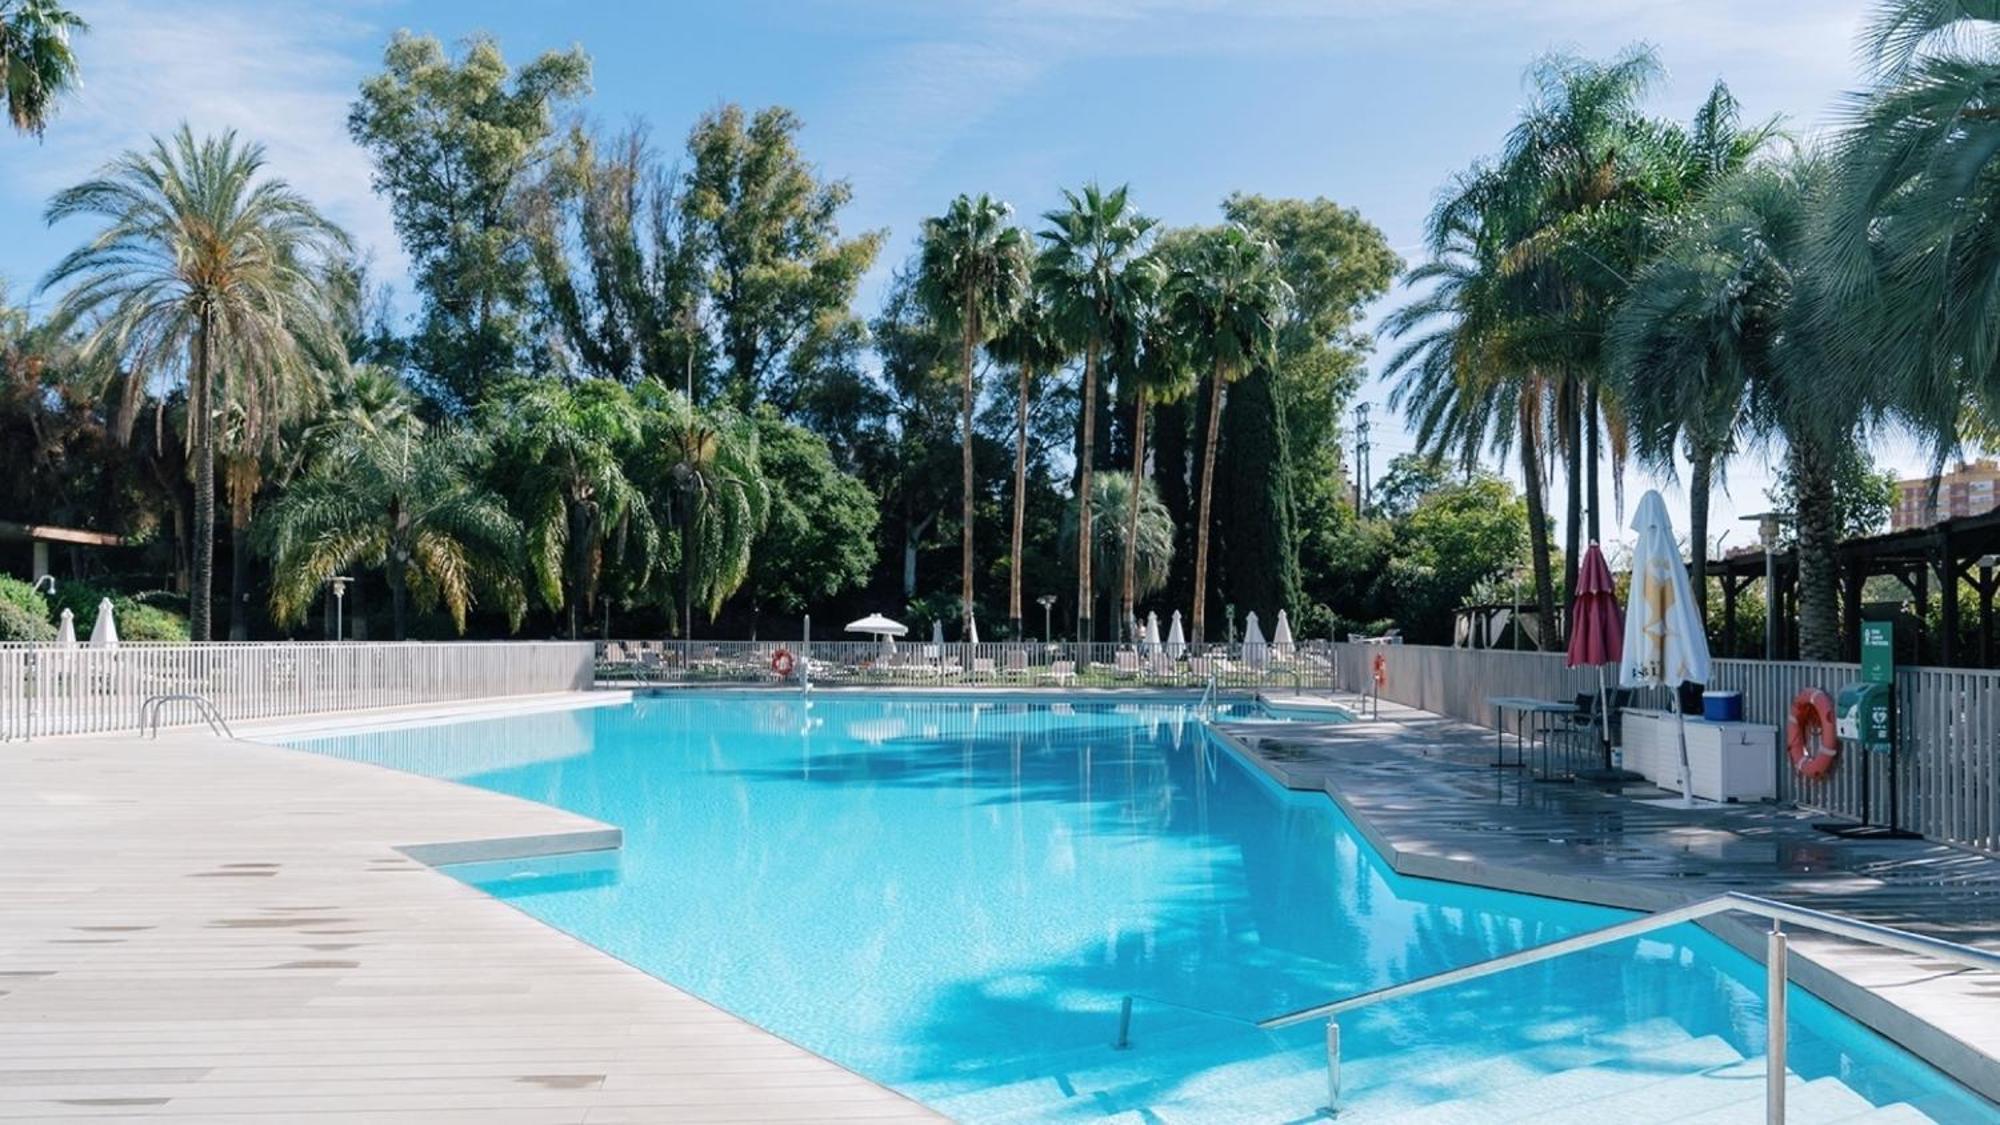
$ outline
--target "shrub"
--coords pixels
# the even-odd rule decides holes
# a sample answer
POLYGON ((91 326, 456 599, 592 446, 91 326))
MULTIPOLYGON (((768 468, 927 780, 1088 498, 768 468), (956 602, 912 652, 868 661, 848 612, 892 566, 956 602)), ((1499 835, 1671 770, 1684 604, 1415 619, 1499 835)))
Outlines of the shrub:
POLYGON ((0 603, 12 604, 31 617, 47 618, 49 613, 49 602, 27 582, 0 574, 0 603))
POLYGON ((62 609, 71 609, 79 640, 86 641, 95 622, 100 600, 110 597, 120 639, 127 641, 187 641, 190 634, 186 615, 168 607, 186 602, 167 592, 153 591, 132 595, 116 593, 82 583, 61 585, 50 611, 58 618, 62 609))
POLYGON ((0 641, 24 641, 45 642, 55 640, 56 629, 45 620, 26 609, 10 596, 0 596, 0 641))
POLYGON ((121 640, 186 642, 189 638, 189 622, 185 616, 160 607, 141 603, 129 598, 114 598, 114 610, 121 640))

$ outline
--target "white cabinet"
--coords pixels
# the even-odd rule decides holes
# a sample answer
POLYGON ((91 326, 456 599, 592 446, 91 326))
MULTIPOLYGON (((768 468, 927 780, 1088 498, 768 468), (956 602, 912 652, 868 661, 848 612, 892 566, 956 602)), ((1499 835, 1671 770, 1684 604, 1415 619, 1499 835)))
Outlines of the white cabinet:
MULTIPOLYGON (((1753 723, 1713 723, 1691 717, 1686 721, 1687 749, 1694 797, 1712 800, 1756 800, 1776 797, 1777 728, 1753 723)), ((1623 715, 1622 765, 1660 786, 1678 792, 1680 788, 1679 750, 1676 717, 1670 713, 1627 709, 1623 715)))

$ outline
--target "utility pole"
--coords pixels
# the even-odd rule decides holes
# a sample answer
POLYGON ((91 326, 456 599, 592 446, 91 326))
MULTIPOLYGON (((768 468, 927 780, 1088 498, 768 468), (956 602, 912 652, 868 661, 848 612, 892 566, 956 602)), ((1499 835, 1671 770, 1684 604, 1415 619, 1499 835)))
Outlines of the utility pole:
POLYGON ((1355 407, 1355 508, 1357 517, 1365 511, 1368 496, 1369 454, 1371 447, 1369 436, 1371 425, 1368 415, 1373 405, 1364 401, 1355 407))

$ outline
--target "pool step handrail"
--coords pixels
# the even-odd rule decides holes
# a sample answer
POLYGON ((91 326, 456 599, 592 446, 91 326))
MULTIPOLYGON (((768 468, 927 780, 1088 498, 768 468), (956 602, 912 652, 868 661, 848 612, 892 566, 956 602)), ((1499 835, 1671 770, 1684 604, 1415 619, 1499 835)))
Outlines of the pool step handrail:
POLYGON ((217 706, 205 696, 191 693, 175 693, 150 696, 142 701, 139 712, 139 730, 157 739, 163 710, 168 703, 187 703, 193 705, 198 715, 209 727, 212 733, 232 740, 236 737, 217 706), (151 719, 150 731, 147 722, 149 715, 151 719))
POLYGON ((1971 968, 2000 971, 2000 953, 1738 892, 1729 892, 1693 903, 1481 961, 1260 1020, 1258 1029, 1274 1030, 1321 1018, 1327 1019, 1328 1111, 1339 1109, 1340 1071, 1338 1016, 1342 1013, 1443 988, 1719 914, 1744 913, 1764 918, 1773 924, 1767 936, 1767 1033, 1766 1118, 1768 1125, 1783 1125, 1787 1044, 1786 985, 1789 977, 1787 938, 1781 926, 1786 922, 1804 929, 1829 933, 1971 968))

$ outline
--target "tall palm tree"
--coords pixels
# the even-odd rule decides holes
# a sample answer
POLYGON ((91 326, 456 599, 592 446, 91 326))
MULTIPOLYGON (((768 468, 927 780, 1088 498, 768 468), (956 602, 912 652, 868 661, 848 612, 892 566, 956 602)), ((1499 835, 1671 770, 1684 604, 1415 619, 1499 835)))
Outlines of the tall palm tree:
POLYGON ((87 23, 52 0, 0 0, 0 89, 4 89, 9 119, 17 131, 41 138, 58 98, 78 85, 78 67, 70 43, 71 34, 88 30, 87 23))
POLYGON ((44 288, 68 284, 54 318, 62 326, 88 323, 84 352, 115 358, 129 376, 118 429, 127 435, 144 383, 163 374, 185 379, 188 389, 187 437, 196 474, 191 638, 210 639, 215 507, 216 420, 228 402, 257 403, 267 387, 286 383, 321 357, 341 354, 325 265, 348 252, 347 238, 283 181, 265 176, 262 146, 240 143, 233 132, 200 140, 185 126, 146 152, 128 152, 102 169, 98 177, 61 192, 46 210, 50 224, 74 217, 100 217, 106 225, 90 242, 67 255, 44 280, 44 288))
POLYGON ((2000 245, 1993 237, 1993 219, 2000 202, 2000 8, 1991 3, 1891 0, 1880 5, 1863 38, 1875 66, 1876 83, 1855 105, 1837 152, 1840 188, 1830 198, 1823 317, 1843 354, 1866 361, 1844 363, 1843 369, 1861 378, 1838 393, 1884 406, 1929 441, 1940 464, 1959 447, 1967 404, 1989 416, 2000 414, 2000 351, 1994 344, 1993 325, 2000 322, 2000 245))
MULTIPOLYGON (((1125 185, 1105 193, 1093 182, 1078 193, 1064 190, 1066 206, 1043 215, 1048 225, 1039 235, 1043 245, 1034 267, 1034 280, 1046 297, 1051 317, 1061 338, 1084 355, 1076 495, 1089 497, 1094 469, 1097 388, 1100 365, 1107 345, 1135 302, 1125 268, 1142 253, 1155 222, 1131 209, 1125 185)), ((1077 542, 1078 595, 1078 640, 1088 643, 1092 637, 1092 505, 1080 506, 1081 533, 1077 542)))
MULTIPOLYGON (((1383 327, 1392 338, 1410 338, 1386 363, 1383 375, 1398 379, 1389 403, 1413 421, 1418 449, 1472 465, 1484 449, 1518 453, 1529 520, 1532 574, 1539 620, 1546 626, 1555 620, 1555 599, 1543 459, 1555 381, 1548 373, 1559 365, 1561 326, 1542 316, 1508 260, 1518 195, 1503 175, 1481 165, 1457 177, 1429 219, 1426 240, 1432 259, 1411 272, 1407 283, 1423 295, 1390 315, 1383 327)), ((1540 639, 1546 648, 1556 640, 1555 629, 1544 627, 1540 639)))
POLYGON ((486 408, 491 430, 498 436, 500 461, 513 480, 514 508, 525 524, 529 568, 545 603, 553 610, 568 609, 571 637, 578 636, 579 614, 594 614, 607 561, 627 561, 643 582, 656 565, 660 544, 657 526, 626 463, 641 450, 643 414, 625 387, 607 380, 592 380, 571 386, 551 379, 521 379, 503 386, 486 408))
POLYGON ((959 336, 961 366, 962 554, 961 619, 968 630, 973 620, 975 499, 973 414, 976 397, 975 352, 1009 321, 1029 290, 1029 240, 1024 232, 1011 224, 1011 207, 982 194, 976 199, 962 194, 953 201, 945 215, 924 221, 916 284, 918 297, 941 327, 959 336))
MULTIPOLYGON (((1132 479, 1146 480, 1147 432, 1152 406, 1177 401, 1193 389, 1195 378, 1173 334, 1174 325, 1152 306, 1167 276, 1168 265, 1155 253, 1132 264, 1134 294, 1144 302, 1136 311, 1140 324, 1118 366, 1125 396, 1131 398, 1134 412, 1132 479)), ((1136 607, 1140 509, 1147 490, 1127 488, 1128 502, 1121 574, 1120 623, 1127 639, 1136 639, 1137 626, 1136 607)))
POLYGON ((295 478, 258 521, 257 536, 273 559, 272 616, 280 626, 297 625, 330 576, 361 567, 384 570, 391 591, 395 640, 406 639, 409 604, 426 610, 442 602, 462 635, 469 609, 483 596, 495 603, 518 629, 527 602, 521 576, 521 529, 499 498, 480 483, 489 454, 482 443, 467 430, 424 431, 416 425, 381 428, 350 424, 295 478))
MULTIPOLYGON (((1138 490, 1131 487, 1132 476, 1124 471, 1108 470, 1093 476, 1092 505, 1096 510, 1093 528, 1093 553, 1101 565, 1094 572, 1102 577, 1092 596, 1111 594, 1109 579, 1121 559, 1131 559, 1134 565, 1134 585, 1140 597, 1155 593, 1166 586, 1174 554, 1175 530, 1172 518, 1151 480, 1141 476, 1138 490), (1120 519, 1135 508, 1141 513, 1136 523, 1120 519)), ((1069 504, 1062 530, 1062 543, 1074 548, 1080 520, 1078 505, 1069 504)))
POLYGON ((725 405, 704 410, 693 407, 683 395, 669 392, 658 405, 656 419, 675 525, 679 528, 684 636, 691 634, 697 606, 712 619, 749 576, 752 548, 770 516, 771 492, 759 459, 756 427, 725 405))
POLYGON ((1239 224, 1230 224, 1199 233, 1165 283, 1161 313, 1188 361, 1208 375, 1208 409, 1198 498, 1191 624, 1194 642, 1204 643, 1208 597, 1207 578, 1214 475, 1218 438, 1227 385, 1258 365, 1273 362, 1277 337, 1292 292, 1279 273, 1275 246, 1239 224))
MULTIPOLYGON (((1795 521, 1800 557, 1799 618, 1801 651, 1809 660, 1840 658, 1834 472, 1839 444, 1853 439, 1863 411, 1850 397, 1827 393, 1839 363, 1818 320, 1820 191, 1833 174, 1824 158, 1805 156, 1752 166, 1719 185, 1658 260, 1642 272, 1615 324, 1613 352, 1636 399, 1640 446, 1656 458, 1671 455, 1675 434, 1683 435, 1692 452, 1734 439, 1738 426, 1760 444, 1782 440, 1797 498, 1795 521)), ((1702 459, 1694 460, 1697 497, 1706 486, 1702 459)))
POLYGON ((1009 635, 1022 637, 1022 557, 1025 521, 1029 414, 1036 380, 1068 361, 1072 354, 1054 330, 1047 308, 1039 293, 1031 290, 1004 330, 987 343, 987 351, 998 362, 1016 367, 1018 374, 1009 582, 1009 635))

